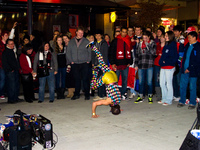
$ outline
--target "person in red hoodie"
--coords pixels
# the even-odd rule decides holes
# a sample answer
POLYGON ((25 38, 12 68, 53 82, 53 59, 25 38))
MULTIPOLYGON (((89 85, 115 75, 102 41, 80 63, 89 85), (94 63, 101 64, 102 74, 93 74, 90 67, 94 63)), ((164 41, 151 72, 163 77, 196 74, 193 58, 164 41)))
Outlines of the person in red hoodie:
POLYGON ((154 61, 154 81, 155 89, 157 100, 157 101, 161 100, 161 90, 159 82, 160 82, 160 77, 159 79, 160 74, 160 70, 161 68, 159 64, 159 61, 162 55, 162 51, 164 46, 165 46, 165 36, 163 33, 160 38, 160 42, 158 44, 157 42, 156 53, 156 57, 154 61))
POLYGON ((33 51, 32 45, 31 44, 27 44, 23 47, 22 52, 19 59, 21 70, 22 82, 23 88, 24 98, 26 102, 32 103, 35 98, 34 99, 33 82, 33 75, 32 77, 33 72, 31 60, 31 57, 30 57, 33 51))
POLYGON ((122 77, 122 88, 120 88, 120 90, 122 97, 125 100, 127 98, 125 94, 126 93, 127 83, 128 73, 130 64, 134 63, 133 62, 131 51, 131 40, 129 36, 127 35, 127 31, 128 31, 126 27, 122 27, 120 33, 112 42, 110 48, 111 56, 110 60, 110 64, 111 64, 113 69, 116 69, 116 73, 119 80, 120 73, 122 77))

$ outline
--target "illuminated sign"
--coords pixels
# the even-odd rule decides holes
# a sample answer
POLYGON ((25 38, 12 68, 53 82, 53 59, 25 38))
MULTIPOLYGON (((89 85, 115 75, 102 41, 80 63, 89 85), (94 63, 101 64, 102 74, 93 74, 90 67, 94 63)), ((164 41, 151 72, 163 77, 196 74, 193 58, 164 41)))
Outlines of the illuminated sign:
POLYGON ((163 22, 163 25, 170 25, 170 21, 168 20, 163 20, 162 24, 163 22))
POLYGON ((110 18, 111 22, 115 22, 117 17, 115 12, 111 12, 110 18))

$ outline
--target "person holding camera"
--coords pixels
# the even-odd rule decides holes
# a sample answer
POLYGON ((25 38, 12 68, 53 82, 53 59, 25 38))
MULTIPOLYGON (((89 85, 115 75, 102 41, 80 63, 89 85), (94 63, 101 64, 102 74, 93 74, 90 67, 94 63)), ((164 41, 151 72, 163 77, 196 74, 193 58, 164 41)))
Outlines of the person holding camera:
POLYGON ((153 76, 153 72, 154 60, 156 53, 156 44, 153 39, 151 32, 147 31, 146 30, 143 34, 142 39, 140 42, 138 38, 137 41, 137 47, 135 55, 135 68, 136 72, 138 69, 139 81, 139 94, 137 100, 136 99, 135 103, 143 102, 143 97, 146 92, 145 91, 145 82, 147 82, 148 86, 148 100, 149 104, 152 104, 153 102, 152 95, 153 97, 153 86, 152 82, 153 76))
POLYGON ((53 102, 54 100, 55 80, 55 76, 53 75, 56 75, 58 70, 58 66, 57 59, 55 54, 48 43, 44 43, 36 54, 34 60, 33 70, 34 70, 33 76, 36 77, 34 76, 38 75, 39 81, 39 98, 38 103, 42 103, 44 100, 45 85, 46 81, 47 80, 49 88, 49 92, 50 96, 49 102, 53 102))

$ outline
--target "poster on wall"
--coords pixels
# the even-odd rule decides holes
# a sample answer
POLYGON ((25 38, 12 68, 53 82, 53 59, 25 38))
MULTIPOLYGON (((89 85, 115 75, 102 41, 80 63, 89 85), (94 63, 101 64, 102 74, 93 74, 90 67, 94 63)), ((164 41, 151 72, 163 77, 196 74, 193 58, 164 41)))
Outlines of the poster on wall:
POLYGON ((70 14, 69 17, 69 28, 76 29, 78 26, 78 15, 76 15, 70 14))
POLYGON ((53 33, 56 29, 57 30, 60 32, 61 32, 61 26, 59 25, 53 25, 53 33))

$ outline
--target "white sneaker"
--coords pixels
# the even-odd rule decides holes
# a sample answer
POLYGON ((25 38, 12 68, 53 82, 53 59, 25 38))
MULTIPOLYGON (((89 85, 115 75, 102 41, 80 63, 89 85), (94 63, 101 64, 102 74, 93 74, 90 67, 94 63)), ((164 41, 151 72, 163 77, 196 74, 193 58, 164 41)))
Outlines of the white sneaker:
POLYGON ((92 100, 96 101, 104 99, 98 96, 97 96, 92 100))
POLYGON ((175 101, 179 101, 180 99, 180 97, 173 97, 174 102, 175 101))
POLYGON ((127 94, 126 92, 123 96, 122 94, 122 100, 126 100, 127 98, 127 94))
POLYGON ((0 99, 5 99, 5 96, 3 94, 1 97, 0 95, 0 99))
POLYGON ((131 93, 129 97, 129 99, 133 99, 131 98, 135 97, 135 93, 131 93))

